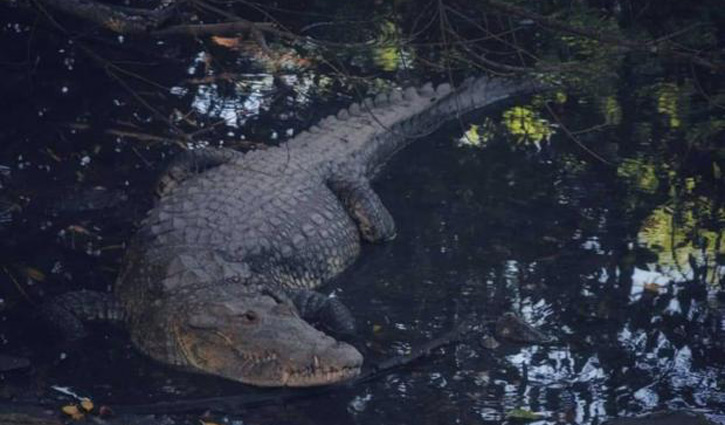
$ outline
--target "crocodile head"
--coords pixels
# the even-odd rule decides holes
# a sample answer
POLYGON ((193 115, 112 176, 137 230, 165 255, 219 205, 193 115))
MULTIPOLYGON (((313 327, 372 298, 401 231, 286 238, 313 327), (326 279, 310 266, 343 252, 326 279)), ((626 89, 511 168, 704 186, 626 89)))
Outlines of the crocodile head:
POLYGON ((363 356, 352 346, 338 341, 318 330, 299 317, 293 306, 272 296, 261 293, 248 293, 243 296, 229 297, 215 301, 196 304, 192 302, 177 310, 171 325, 176 356, 184 366, 198 372, 206 373, 257 386, 309 386, 330 384, 356 376, 360 371, 363 356))

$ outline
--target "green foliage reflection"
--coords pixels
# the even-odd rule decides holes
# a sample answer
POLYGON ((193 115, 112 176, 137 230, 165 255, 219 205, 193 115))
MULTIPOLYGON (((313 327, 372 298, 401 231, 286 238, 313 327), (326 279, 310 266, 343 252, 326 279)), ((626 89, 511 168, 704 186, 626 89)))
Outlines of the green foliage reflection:
POLYGON ((533 144, 540 148, 541 142, 549 140, 554 133, 553 125, 546 120, 541 118, 538 113, 530 107, 524 106, 515 106, 503 112, 503 123, 518 144, 533 144))
MULTIPOLYGON (((644 220, 641 228, 637 235, 639 243, 653 251, 657 254, 657 268, 674 279, 678 279, 677 273, 689 280, 694 278, 695 268, 704 268, 704 281, 713 284, 719 283, 718 267, 715 266, 718 256, 725 255, 725 246, 723 242, 724 231, 703 228, 695 213, 696 205, 690 204, 681 209, 676 210, 667 206, 661 206, 657 208, 644 220)), ((720 208, 717 214, 721 219, 725 220, 725 209, 720 208)), ((697 200, 707 206, 711 206, 711 201, 704 198, 697 200)))
POLYGON ((394 22, 387 20, 382 22, 379 29, 378 45, 373 50, 373 60, 376 65, 384 71, 391 72, 405 67, 405 65, 411 61, 413 57, 412 50, 403 47, 399 36, 399 28, 394 22))

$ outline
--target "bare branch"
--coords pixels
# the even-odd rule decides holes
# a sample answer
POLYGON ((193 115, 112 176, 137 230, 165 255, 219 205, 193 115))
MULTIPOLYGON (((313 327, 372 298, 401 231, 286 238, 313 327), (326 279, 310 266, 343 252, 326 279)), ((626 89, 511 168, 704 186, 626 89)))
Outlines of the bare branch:
POLYGON ((595 40, 599 42, 624 48, 628 50, 646 52, 688 61, 710 69, 720 71, 725 70, 725 64, 721 62, 715 62, 696 54, 676 50, 666 42, 667 38, 656 40, 636 41, 626 39, 600 31, 570 25, 548 16, 541 15, 523 8, 497 0, 482 0, 488 5, 506 15, 529 19, 546 28, 569 33, 595 40))
POLYGON ((151 34, 157 36, 180 35, 196 36, 211 35, 229 35, 257 31, 263 31, 267 32, 274 29, 269 24, 257 23, 245 20, 237 20, 239 21, 211 24, 177 25, 163 29, 154 31, 151 34))

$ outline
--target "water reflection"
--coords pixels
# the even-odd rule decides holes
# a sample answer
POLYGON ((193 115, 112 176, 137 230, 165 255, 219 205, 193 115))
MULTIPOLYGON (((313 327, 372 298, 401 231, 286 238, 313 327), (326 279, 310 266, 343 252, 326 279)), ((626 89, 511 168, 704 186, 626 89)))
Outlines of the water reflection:
MULTIPOLYGON (((446 252, 453 270, 477 269, 478 279, 445 283, 439 268, 426 271, 425 278, 453 286, 453 291, 427 287, 424 293, 409 284, 419 273, 397 263, 396 272, 406 274, 406 282, 398 282, 419 303, 445 305, 445 293, 465 294, 465 306, 483 316, 492 310, 513 309, 532 323, 556 333, 562 343, 556 346, 504 347, 502 353, 458 355, 455 372, 445 388, 446 395, 467 394, 469 398, 455 400, 461 410, 470 406, 484 422, 497 423, 515 408, 540 413, 547 418, 535 423, 554 423, 564 416, 577 423, 598 423, 612 415, 626 415, 663 408, 699 407, 717 410, 725 394, 717 385, 725 376, 721 367, 712 364, 715 354, 708 342, 719 333, 705 325, 718 312, 707 307, 707 291, 692 290, 715 276, 722 280, 722 267, 715 264, 715 251, 709 251, 709 260, 700 260, 684 241, 657 245, 660 255, 654 256, 641 249, 655 246, 655 239, 643 237, 637 219, 621 217, 620 193, 601 184, 601 175, 582 162, 562 156, 560 169, 547 164, 543 156, 526 159, 508 156, 500 141, 481 151, 462 150, 443 154, 441 143, 411 148, 420 167, 446 163, 461 174, 455 178, 452 172, 439 173, 432 179, 444 181, 444 186, 461 188, 461 175, 465 175, 465 191, 481 193, 485 190, 500 197, 493 202, 520 197, 520 193, 547 192, 551 181, 558 194, 537 209, 538 216, 509 215, 508 231, 496 227, 497 217, 486 213, 478 198, 456 196, 432 200, 437 182, 421 179, 421 172, 396 169, 380 188, 392 205, 401 203, 394 198, 404 191, 408 205, 434 216, 444 214, 447 232, 458 236, 456 248, 446 252), (487 245, 498 239, 502 233, 511 236, 496 273, 490 273, 493 261, 473 255, 477 245, 466 235, 485 235, 487 245), (578 217, 569 224, 568 240, 553 238, 559 250, 553 257, 543 237, 565 217, 578 217), (517 171, 506 174, 481 173, 481 169, 496 169, 496 163, 511 161, 521 167, 535 167, 540 174, 536 178, 517 171), (491 306, 491 291, 504 291, 507 306, 491 306), (478 214, 478 219, 460 221, 444 206, 455 203, 462 218, 478 214), (400 180, 419 183, 419 189, 388 188, 400 180), (709 266, 709 272, 686 272, 686 265, 709 266), (675 269, 668 264, 679 255, 687 260, 675 269), (546 260, 525 260, 535 256, 546 260), (685 248, 687 255, 676 253, 685 248)), ((408 216, 400 233, 412 235, 417 241, 407 243, 409 249, 436 243, 427 230, 434 219, 419 218, 420 224, 411 223, 408 216)), ((643 228, 652 233, 652 220, 645 218, 643 228)), ((640 190, 637 179, 624 190, 640 190)), ((648 193, 655 193, 658 188, 645 183, 648 193)), ((368 257, 376 269, 383 265, 368 257)), ((619 173, 611 178, 630 178, 619 173)), ((672 232, 653 233, 672 237, 672 232)), ((405 167, 417 167, 408 160, 405 167)))
MULTIPOLYGON (((662 277, 673 282, 684 282, 696 279, 696 274, 705 272, 704 280, 712 285, 718 284, 725 273, 723 266, 717 264, 716 256, 725 254, 725 246, 720 243, 723 233, 704 228, 698 221, 695 216, 697 210, 694 206, 685 205, 685 209, 679 211, 667 206, 656 207, 645 221, 637 236, 640 244, 655 251, 657 256, 657 261, 651 265, 662 277)), ((725 216, 725 212, 721 209, 714 214, 725 216)), ((710 201, 705 198, 704 203, 709 206, 710 201)))
MULTIPOLYGON (((401 30, 396 23, 390 20, 384 20, 379 25, 379 38, 377 44, 372 50, 373 61, 381 70, 389 72, 399 70, 404 70, 410 66, 413 62, 415 57, 415 51, 410 47, 404 44, 405 40, 401 40, 401 30)), ((360 55, 357 60, 366 60, 368 55, 360 55)))
POLYGON ((274 89, 273 76, 269 74, 260 74, 256 75, 241 75, 243 79, 233 84, 232 89, 221 92, 217 84, 197 85, 191 105, 199 114, 215 119, 222 119, 228 127, 237 128, 245 125, 248 117, 254 117, 269 109, 270 98, 274 89))

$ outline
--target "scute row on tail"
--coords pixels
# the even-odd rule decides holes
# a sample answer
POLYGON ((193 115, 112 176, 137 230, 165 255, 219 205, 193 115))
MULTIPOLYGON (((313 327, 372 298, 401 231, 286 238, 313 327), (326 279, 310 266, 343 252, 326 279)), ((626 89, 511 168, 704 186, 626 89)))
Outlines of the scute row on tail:
MULTIPOLYGON (((390 92, 377 94, 374 98, 370 97, 366 98, 360 103, 352 103, 349 107, 340 109, 336 114, 332 114, 320 120, 316 127, 323 128, 333 128, 338 120, 345 121, 353 117, 372 112, 372 109, 379 108, 383 108, 400 103, 404 100, 414 100, 420 97, 440 97, 448 95, 453 91, 450 83, 441 83, 434 90, 431 82, 429 82, 418 88, 411 86, 402 90, 391 90, 390 92)), ((309 130, 313 132, 314 125, 309 130)))

